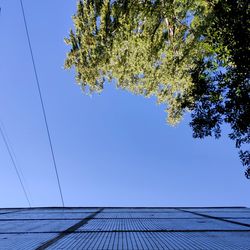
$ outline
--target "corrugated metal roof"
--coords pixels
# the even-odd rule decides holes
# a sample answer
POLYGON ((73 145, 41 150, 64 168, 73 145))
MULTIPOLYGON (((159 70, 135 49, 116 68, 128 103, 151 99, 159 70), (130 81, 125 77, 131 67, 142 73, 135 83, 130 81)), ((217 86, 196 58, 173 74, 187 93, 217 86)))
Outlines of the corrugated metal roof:
POLYGON ((250 209, 241 207, 228 207, 226 208, 42 208, 20 209, 0 209, 0 249, 8 250, 17 249, 109 249, 180 249, 230 249, 234 250, 239 249, 250 249, 250 209))

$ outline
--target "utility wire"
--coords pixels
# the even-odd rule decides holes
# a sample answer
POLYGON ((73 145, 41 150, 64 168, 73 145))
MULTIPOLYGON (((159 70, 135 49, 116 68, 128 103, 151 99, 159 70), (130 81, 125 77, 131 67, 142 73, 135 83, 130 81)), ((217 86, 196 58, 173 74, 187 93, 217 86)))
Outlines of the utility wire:
POLYGON ((1 126, 1 123, 0 125, 0 132, 6 147, 10 157, 16 173, 20 183, 23 191, 25 195, 27 201, 29 205, 30 208, 31 206, 31 204, 29 199, 24 185, 21 177, 19 172, 15 161, 12 153, 10 149, 10 147, 3 130, 1 126))
MULTIPOLYGON (((8 134, 5 127, 3 123, 0 118, 0 125, 2 129, 4 135, 9 147, 12 154, 14 160, 16 164, 16 166, 19 166, 19 164, 18 160, 15 154, 15 152, 11 144, 11 142, 8 136, 8 134)), ((25 177, 23 173, 21 168, 19 167, 18 170, 20 174, 21 178, 23 181, 24 185, 26 188, 27 194, 30 200, 31 205, 33 203, 31 194, 25 177)))
POLYGON ((40 85, 38 76, 35 62, 32 48, 31 43, 27 22, 23 4, 22 0, 20 0, 21 8, 22 10, 22 14, 24 22, 27 37, 29 48, 33 66, 35 76, 41 104, 44 120, 48 137, 50 148, 51 153, 53 161, 53 163, 56 175, 58 186, 60 194, 62 205, 64 208, 64 202, 63 195, 62 191, 59 177, 58 172, 56 161, 51 138, 50 133, 50 132, 47 120, 46 112, 42 95, 40 85))

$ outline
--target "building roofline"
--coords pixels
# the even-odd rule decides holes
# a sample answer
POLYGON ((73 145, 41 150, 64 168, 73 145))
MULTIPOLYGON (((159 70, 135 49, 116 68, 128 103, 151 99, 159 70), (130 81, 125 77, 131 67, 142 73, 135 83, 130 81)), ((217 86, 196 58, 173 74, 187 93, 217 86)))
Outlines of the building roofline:
POLYGON ((0 211, 3 209, 98 209, 102 208, 109 209, 177 209, 175 208, 180 209, 226 209, 231 208, 229 209, 248 208, 244 206, 208 206, 204 207, 198 206, 182 206, 172 207, 174 206, 169 207, 159 206, 158 207, 152 206, 154 207, 148 206, 134 206, 136 207, 124 206, 121 207, 117 206, 84 206, 86 207, 78 206, 69 207, 53 206, 46 206, 42 207, 36 206, 38 207, 30 207, 32 208, 26 207, 2 207, 1 206, 0 211))

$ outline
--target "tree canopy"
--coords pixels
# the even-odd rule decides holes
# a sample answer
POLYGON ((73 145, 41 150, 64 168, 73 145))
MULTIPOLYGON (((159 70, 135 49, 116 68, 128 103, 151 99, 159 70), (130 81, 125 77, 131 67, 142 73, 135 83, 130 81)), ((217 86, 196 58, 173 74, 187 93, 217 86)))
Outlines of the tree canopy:
POLYGON ((203 138, 207 136, 214 136, 219 139, 221 132, 221 125, 226 122, 231 128, 230 138, 234 140, 239 151, 243 165, 247 167, 246 176, 250 178, 250 152, 244 148, 250 144, 250 114, 249 47, 248 43, 250 36, 249 6, 247 1, 241 0, 85 0, 78 3, 76 14, 73 16, 74 28, 65 40, 71 49, 67 56, 65 63, 65 68, 75 67, 76 79, 86 93, 101 92, 107 82, 115 81, 117 87, 148 97, 156 97, 158 103, 166 104, 167 118, 168 122, 173 125, 178 123, 186 111, 191 112, 192 120, 190 124, 193 130, 193 137, 203 138))

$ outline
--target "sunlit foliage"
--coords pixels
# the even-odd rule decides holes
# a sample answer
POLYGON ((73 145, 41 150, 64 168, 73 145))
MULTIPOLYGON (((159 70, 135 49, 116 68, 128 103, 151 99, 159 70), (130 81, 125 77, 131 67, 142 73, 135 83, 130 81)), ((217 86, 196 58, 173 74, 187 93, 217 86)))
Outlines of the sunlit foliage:
MULTIPOLYGON (((115 81, 117 87, 148 97, 156 97, 158 103, 165 104, 169 123, 174 125, 180 121, 185 111, 191 112, 192 118, 191 124, 195 137, 215 136, 217 139, 221 134, 221 124, 230 123, 232 131, 229 136, 236 141, 236 147, 240 148, 250 142, 249 50, 249 9, 247 1, 241 0, 127 0, 85 0, 78 3, 77 12, 73 17, 74 27, 69 36, 65 41, 71 48, 65 63, 66 68, 74 68, 76 72, 76 80, 85 92, 101 92, 108 82, 115 81)), ((240 151, 240 156, 244 165, 249 166, 249 151, 240 151)))

